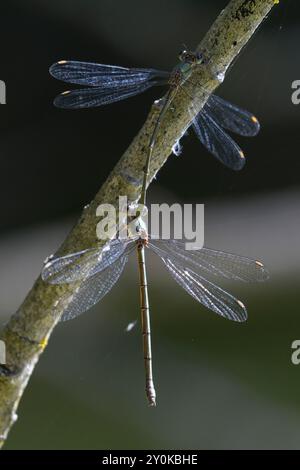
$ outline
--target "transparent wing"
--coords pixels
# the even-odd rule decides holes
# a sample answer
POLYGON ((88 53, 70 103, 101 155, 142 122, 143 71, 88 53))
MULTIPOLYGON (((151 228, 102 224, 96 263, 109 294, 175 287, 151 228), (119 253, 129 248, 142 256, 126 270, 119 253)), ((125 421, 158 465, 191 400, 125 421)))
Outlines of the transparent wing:
POLYGON ((242 302, 233 297, 233 296, 211 282, 202 277, 190 269, 186 268, 170 259, 162 257, 162 260, 176 282, 192 296, 196 300, 206 307, 223 317, 238 322, 244 322, 247 318, 247 312, 245 307, 242 302))
POLYGON ((244 281, 261 281, 267 278, 268 274, 262 263, 240 256, 204 248, 200 250, 190 251, 185 250, 185 246, 184 242, 175 240, 150 240, 149 246, 162 260, 169 271, 178 284, 182 287, 193 297, 202 304, 216 313, 228 319, 241 322, 247 320, 247 312, 243 303, 200 274, 218 276, 225 278, 244 281), (195 268, 199 272, 194 272, 195 268))
POLYGON ((145 91, 154 85, 159 84, 158 82, 148 82, 144 83, 140 83, 121 88, 107 88, 99 87, 78 89, 64 92, 57 96, 54 101, 54 105, 60 108, 69 109, 78 109, 96 107, 119 101, 139 94, 145 91))
POLYGON ((230 103, 215 95, 211 95, 203 109, 213 118, 213 119, 218 125, 237 134, 244 136, 256 136, 260 129, 260 125, 258 119, 253 114, 230 103))
POLYGON ((61 257, 54 258, 48 261, 44 266, 42 272, 42 279, 46 282, 53 284, 70 283, 85 279, 103 270, 116 261, 125 253, 129 253, 130 249, 133 244, 132 240, 124 241, 115 238, 101 250, 97 248, 93 249, 88 249, 61 257))
POLYGON ((205 109, 202 109, 200 113, 197 115, 192 124, 195 132, 198 137, 207 150, 215 156, 219 160, 228 167, 235 170, 239 170, 245 165, 245 158, 243 153, 239 146, 234 141, 217 123, 206 111, 205 109))
POLYGON ((179 240, 150 240, 149 245, 160 257, 169 258, 187 267, 195 269, 206 276, 210 275, 232 280, 247 282, 259 282, 267 280, 269 276, 268 271, 260 261, 247 258, 243 256, 210 249, 204 247, 199 250, 185 250, 185 242, 179 240))
POLYGON ((106 88, 113 88, 126 87, 135 84, 141 84, 153 79, 163 79, 167 80, 171 73, 153 69, 133 68, 128 68, 94 63, 86 62, 62 60, 52 65, 49 70, 50 74, 57 79, 69 83, 92 86, 100 86, 106 88))
POLYGON ((83 282, 73 296, 71 301, 61 317, 61 321, 66 321, 76 317, 88 310, 102 299, 112 288, 118 280, 123 270, 128 259, 128 255, 126 254, 120 257, 114 262, 106 267, 105 269, 98 272, 84 281, 83 282))

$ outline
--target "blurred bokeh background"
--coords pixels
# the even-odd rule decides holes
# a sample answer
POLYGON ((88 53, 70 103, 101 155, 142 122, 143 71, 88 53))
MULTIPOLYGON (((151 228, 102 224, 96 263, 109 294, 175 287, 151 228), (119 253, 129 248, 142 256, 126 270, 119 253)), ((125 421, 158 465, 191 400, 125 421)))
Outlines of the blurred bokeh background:
MULTIPOLYGON (((139 325, 130 334, 125 331, 127 324, 139 318, 136 261, 130 263, 119 283, 102 302, 82 317, 57 327, 24 395, 18 412, 19 418, 8 439, 5 449, 177 449, 300 448, 300 368, 291 364, 291 342, 300 338, 299 303, 300 246, 299 130, 300 108, 291 103, 291 82, 300 78, 299 42, 300 38, 299 2, 281 1, 272 12, 229 73, 218 93, 225 98, 254 112, 262 123, 262 132, 254 139, 237 139, 247 155, 247 164, 239 174, 229 171, 208 154, 192 134, 184 139, 182 156, 171 157, 151 187, 149 197, 156 202, 197 202, 206 204, 206 245, 262 259, 270 269, 272 279, 263 285, 227 285, 247 306, 250 320, 242 326, 223 320, 199 305, 174 283, 158 260, 149 257, 150 298, 152 310, 154 370, 158 395, 158 407, 150 410, 145 403, 143 366, 139 325)), ((100 109, 74 112, 55 109, 52 104, 55 95, 67 88, 49 76, 48 67, 58 59, 86 60, 119 65, 171 69, 184 42, 192 49, 197 45, 228 0, 26 0, 11 0, 1 6, 1 79, 7 84, 7 105, 0 107, 1 194, 0 243, 0 322, 4 323, 20 304, 40 271, 43 259, 60 245, 85 204, 90 201, 141 126, 152 102, 163 93, 157 89, 132 99, 100 109)))

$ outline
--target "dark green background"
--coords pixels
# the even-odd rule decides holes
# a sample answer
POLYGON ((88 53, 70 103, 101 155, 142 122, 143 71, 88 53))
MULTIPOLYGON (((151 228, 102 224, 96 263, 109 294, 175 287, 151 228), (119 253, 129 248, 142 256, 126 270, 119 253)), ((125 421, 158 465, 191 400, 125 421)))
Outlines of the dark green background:
MULTIPOLYGON (((102 449, 171 448, 300 448, 300 368, 291 364, 291 342, 300 337, 299 302, 299 203, 299 128, 300 108, 291 104, 291 82, 300 78, 299 40, 300 36, 299 3, 283 0, 270 15, 231 70, 219 91, 222 96, 254 112, 262 123, 262 132, 254 139, 237 138, 247 156, 247 164, 242 172, 235 173, 223 167, 203 149, 192 133, 183 140, 184 148, 181 157, 171 157, 151 187, 150 197, 157 202, 169 201, 206 203, 206 245, 264 259, 271 272, 271 280, 263 286, 228 285, 229 289, 246 303, 250 318, 246 324, 237 325, 217 317, 198 305, 175 285, 165 270, 151 256, 149 269, 153 335, 154 369, 158 395, 158 408, 149 410, 145 402, 140 330, 138 326, 130 334, 124 331, 127 324, 138 318, 138 292, 136 266, 134 258, 117 287, 92 311, 72 322, 59 325, 34 373, 18 411, 19 418, 6 444, 7 449, 98 448, 102 449)), ((39 272, 43 259, 57 248, 85 204, 92 198, 141 126, 154 99, 162 95, 163 90, 152 90, 138 97, 100 109, 72 112, 55 109, 52 105, 53 97, 67 87, 48 76, 48 67, 58 59, 88 60, 119 65, 171 69, 184 42, 192 49, 198 43, 227 1, 157 0, 71 0, 12 0, 1 6, 1 79, 7 83, 7 105, 0 107, 0 140, 1 162, 0 314, 3 321, 17 308, 39 272)))

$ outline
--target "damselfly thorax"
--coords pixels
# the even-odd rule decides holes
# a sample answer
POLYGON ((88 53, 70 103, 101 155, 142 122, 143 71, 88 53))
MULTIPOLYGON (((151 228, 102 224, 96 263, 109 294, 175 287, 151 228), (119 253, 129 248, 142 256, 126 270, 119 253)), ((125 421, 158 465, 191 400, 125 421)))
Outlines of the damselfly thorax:
POLYGON ((183 82, 189 78, 193 70, 194 66, 202 64, 203 60, 201 53, 195 53, 191 51, 184 50, 180 52, 179 57, 180 62, 176 65, 172 71, 168 82, 171 87, 176 87, 180 86, 183 82))

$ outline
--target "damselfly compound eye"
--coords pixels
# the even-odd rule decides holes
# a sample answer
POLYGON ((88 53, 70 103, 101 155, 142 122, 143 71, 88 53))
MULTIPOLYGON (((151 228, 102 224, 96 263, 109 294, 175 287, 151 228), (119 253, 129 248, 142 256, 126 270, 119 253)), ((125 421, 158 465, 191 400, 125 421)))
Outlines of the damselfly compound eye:
POLYGON ((180 52, 179 57, 180 61, 189 64, 195 64, 201 60, 202 58, 201 54, 199 58, 198 59, 199 53, 195 53, 187 50, 184 50, 180 52))
POLYGON ((179 53, 178 57, 180 61, 185 62, 185 59, 187 54, 187 50, 183 50, 179 53))

